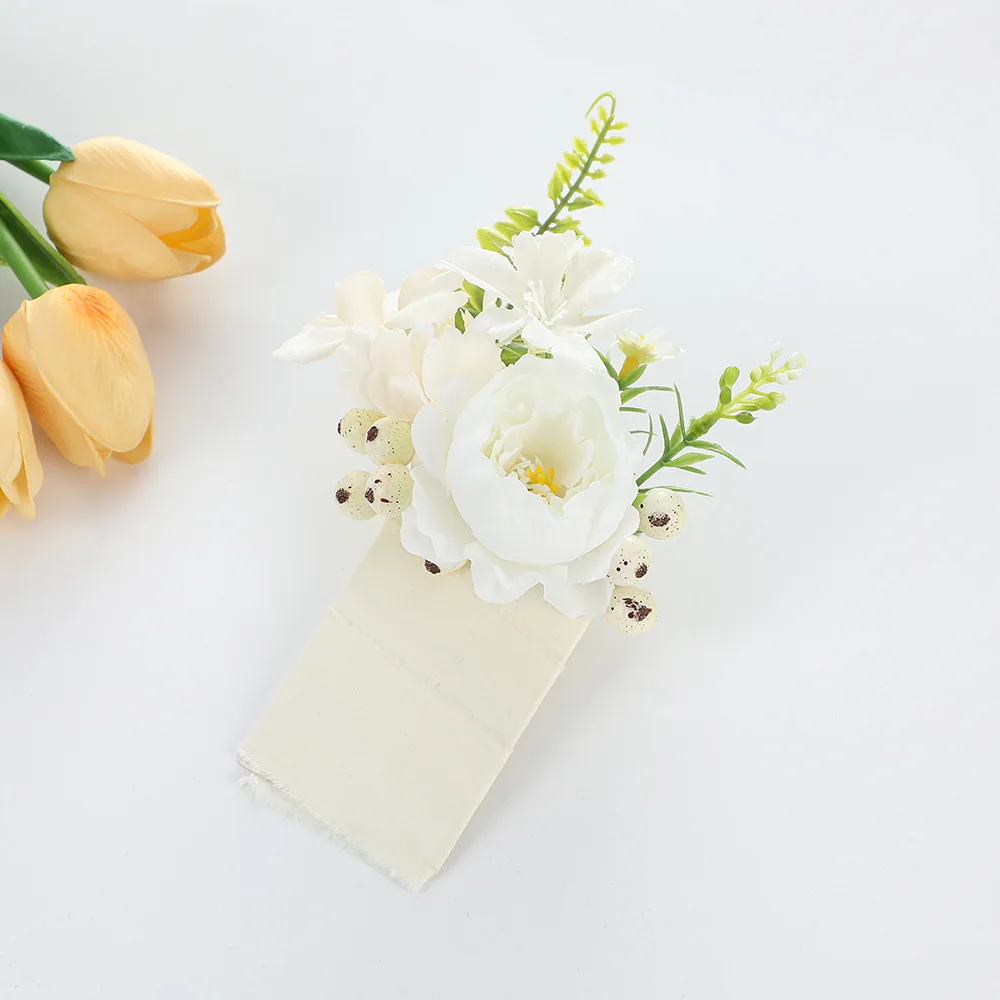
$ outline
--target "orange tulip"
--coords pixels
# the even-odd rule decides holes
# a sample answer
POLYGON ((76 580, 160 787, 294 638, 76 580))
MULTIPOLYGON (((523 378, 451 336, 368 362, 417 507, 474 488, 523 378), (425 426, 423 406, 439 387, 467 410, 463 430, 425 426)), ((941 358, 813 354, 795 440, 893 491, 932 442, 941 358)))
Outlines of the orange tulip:
POLYGON ((134 141, 114 136, 84 141, 73 148, 75 160, 62 163, 49 180, 50 187, 44 202, 44 218, 50 237, 69 262, 92 273, 119 280, 154 280, 180 276, 205 269, 225 254, 225 234, 217 213, 219 198, 207 180, 180 161, 134 141))
POLYGON ((29 415, 21 389, 5 361, 0 358, 0 518, 12 504, 21 516, 31 518, 35 514, 34 499, 42 484, 43 472, 37 454, 29 415))
POLYGON ((65 458, 74 464, 95 468, 103 474, 108 457, 135 464, 147 458, 152 448, 154 387, 150 366, 135 324, 126 312, 106 291, 85 285, 71 284, 52 288, 36 299, 26 300, 3 328, 3 354, 22 388, 28 409, 65 458))

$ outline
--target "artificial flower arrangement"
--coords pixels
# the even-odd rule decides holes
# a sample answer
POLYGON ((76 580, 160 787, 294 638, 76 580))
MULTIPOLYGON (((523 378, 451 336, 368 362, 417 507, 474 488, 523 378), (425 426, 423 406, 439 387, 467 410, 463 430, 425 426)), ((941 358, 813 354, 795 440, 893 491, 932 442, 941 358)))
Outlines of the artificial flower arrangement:
POLYGON ((24 517, 32 517, 43 476, 32 433, 32 417, 69 462, 103 472, 109 457, 131 464, 145 461, 152 449, 154 393, 152 372, 136 326, 122 306, 106 291, 87 285, 79 270, 122 281, 150 281, 196 273, 216 262, 225 252, 225 236, 217 211, 219 199, 209 182, 179 161, 132 140, 114 137, 87 140, 70 149, 43 130, 0 115, 0 158, 48 185, 42 209, 49 239, 42 235, 0 190, 0 263, 10 268, 28 295, 3 327, 0 366, 0 518, 11 505, 24 517))
POLYGON ((786 401, 778 386, 802 378, 805 359, 799 352, 782 361, 779 344, 742 385, 740 369, 728 366, 720 377, 715 407, 687 420, 679 387, 652 380, 658 364, 680 351, 656 330, 643 330, 634 310, 605 311, 610 300, 626 288, 634 272, 630 258, 591 246, 575 213, 603 203, 593 188, 625 138, 626 123, 617 119, 615 95, 604 93, 588 110, 591 139, 576 138, 557 165, 547 188, 551 207, 543 212, 523 207, 506 209, 504 220, 477 232, 479 246, 456 251, 439 266, 416 271, 392 294, 373 272, 354 273, 335 286, 335 313, 319 315, 275 354, 302 363, 334 356, 356 405, 343 416, 337 431, 349 447, 367 456, 374 468, 352 471, 337 484, 336 504, 353 519, 399 518, 401 544, 435 576, 468 566, 476 596, 487 602, 508 604, 538 586, 547 601, 568 618, 606 616, 611 625, 627 635, 645 632, 656 619, 656 600, 644 584, 652 561, 648 540, 667 540, 680 530, 687 516, 683 494, 701 492, 663 480, 665 475, 704 476, 704 464, 717 456, 742 466, 742 462, 707 435, 723 423, 749 424, 786 401), (646 404, 665 397, 672 403, 669 415, 646 404))

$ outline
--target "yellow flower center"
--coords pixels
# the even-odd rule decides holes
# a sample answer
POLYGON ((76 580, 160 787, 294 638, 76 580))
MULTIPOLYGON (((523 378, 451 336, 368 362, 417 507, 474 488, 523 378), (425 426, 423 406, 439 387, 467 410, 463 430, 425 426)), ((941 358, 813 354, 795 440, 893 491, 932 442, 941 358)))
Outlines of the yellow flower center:
POLYGON ((557 482, 555 468, 547 468, 536 459, 533 465, 527 461, 516 470, 518 477, 527 487, 530 491, 548 500, 553 496, 562 497, 566 488, 557 482))

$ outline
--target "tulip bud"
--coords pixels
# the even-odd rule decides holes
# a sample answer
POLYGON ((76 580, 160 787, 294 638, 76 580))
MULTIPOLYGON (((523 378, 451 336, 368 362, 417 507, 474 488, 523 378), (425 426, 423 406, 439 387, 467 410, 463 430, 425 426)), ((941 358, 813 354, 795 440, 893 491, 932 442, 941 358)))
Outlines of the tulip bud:
POLYGON ((26 300, 6 324, 2 334, 3 355, 23 389, 28 409, 65 458, 76 465, 92 467, 104 474, 104 463, 109 456, 133 464, 143 461, 151 452, 154 387, 148 360, 135 325, 123 308, 104 290, 84 285, 70 284, 52 288, 36 299, 26 300))
POLYGON ((74 147, 75 161, 62 163, 52 176, 44 204, 44 219, 50 236, 64 256, 81 269, 116 280, 158 280, 200 271, 217 261, 225 251, 225 234, 216 210, 220 200, 207 180, 176 159, 128 139, 111 137, 88 140, 74 147))
POLYGON ((13 505, 19 514, 27 519, 34 516, 34 497, 42 485, 43 477, 42 468, 37 455, 29 415, 21 389, 6 363, 0 358, 0 518, 4 515, 9 506, 13 505))

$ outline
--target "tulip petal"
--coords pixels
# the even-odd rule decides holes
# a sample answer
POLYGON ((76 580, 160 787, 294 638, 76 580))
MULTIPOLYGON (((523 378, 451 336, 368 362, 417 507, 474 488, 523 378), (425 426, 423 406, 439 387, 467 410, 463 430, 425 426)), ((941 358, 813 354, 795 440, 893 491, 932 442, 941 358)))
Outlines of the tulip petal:
POLYGON ((6 513, 11 503, 1 490, 0 492, 0 519, 2 519, 6 513))
POLYGON ((78 466, 91 467, 104 474, 104 462, 91 439, 64 409, 48 388, 36 367, 29 351, 25 316, 28 303, 24 302, 3 328, 3 348, 4 356, 19 381, 28 408, 42 429, 68 461, 78 466))
POLYGON ((39 298, 23 304, 4 329, 4 348, 11 366, 22 385, 29 409, 63 454, 73 463, 103 469, 104 459, 112 452, 128 452, 140 445, 152 417, 154 391, 152 375, 139 335, 130 317, 106 291, 81 285, 69 285, 52 289, 39 298))
POLYGON ((63 181, 61 186, 70 185, 76 194, 77 187, 87 191, 109 205, 138 222, 146 229, 162 238, 165 234, 187 230, 197 224, 200 212, 211 212, 211 209, 176 202, 106 190, 74 185, 70 182, 63 181))
POLYGON ((0 484, 13 482, 19 474, 22 464, 22 457, 18 429, 18 412, 15 395, 16 381, 7 366, 0 359, 0 484))
MULTIPOLYGON (((19 496, 10 495, 10 499, 16 504, 30 505, 33 513, 33 499, 43 484, 43 470, 37 452, 29 413, 23 393, 10 369, 0 360, 1 377, 6 383, 7 395, 13 402, 17 420, 16 433, 18 448, 19 470, 15 473, 14 486, 19 496)), ((0 396, 4 391, 0 389, 0 396)))
POLYGON ((131 451, 113 453, 111 457, 124 463, 134 465, 144 462, 150 455, 152 450, 154 437, 154 422, 152 418, 141 442, 131 451))
POLYGON ((82 269, 117 280, 155 280, 179 276, 194 269, 201 260, 183 262, 177 253, 135 219, 114 207, 98 193, 81 186, 53 183, 45 197, 43 209, 46 226, 52 239, 68 259, 82 269))
POLYGON ((219 204, 219 197, 206 179, 181 161, 135 141, 119 137, 102 137, 84 141, 72 147, 76 160, 61 165, 52 179, 103 190, 196 206, 212 207, 219 204))
POLYGON ((225 254, 226 246, 226 239, 224 227, 216 214, 215 218, 215 226, 207 236, 197 239, 188 239, 184 245, 184 250, 190 253, 203 255, 204 259, 196 266, 195 271, 200 271, 219 260, 225 254))

